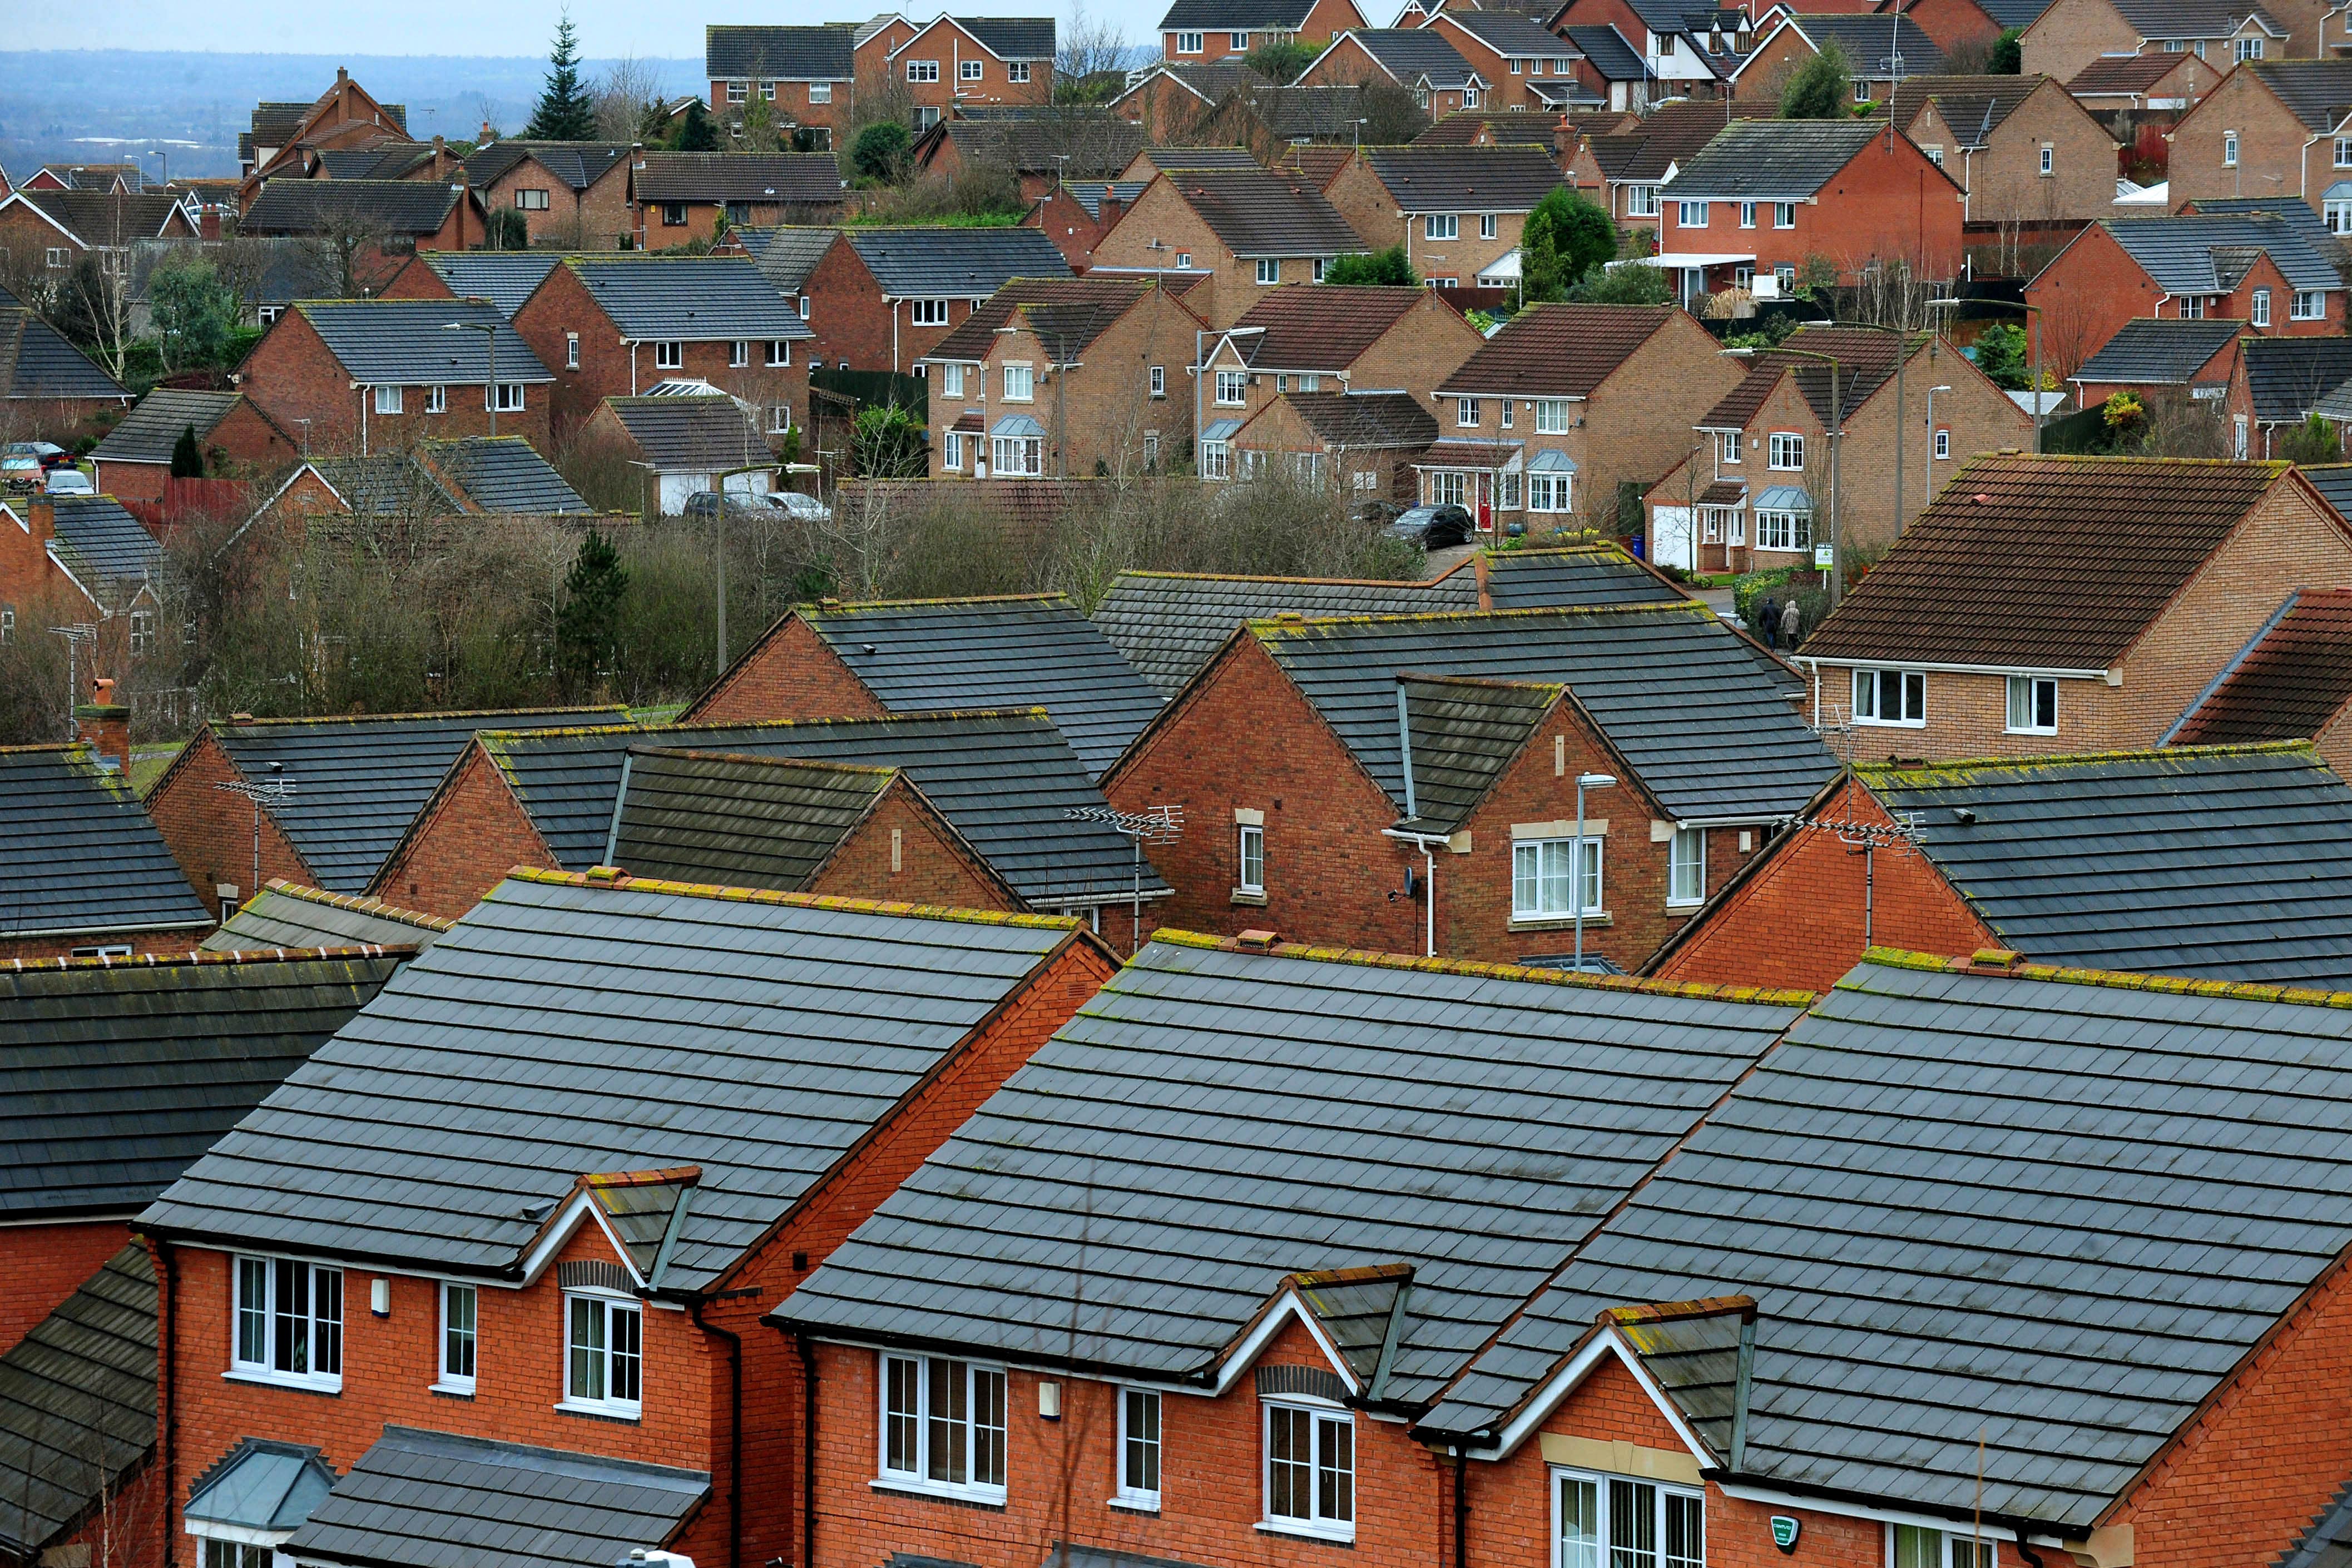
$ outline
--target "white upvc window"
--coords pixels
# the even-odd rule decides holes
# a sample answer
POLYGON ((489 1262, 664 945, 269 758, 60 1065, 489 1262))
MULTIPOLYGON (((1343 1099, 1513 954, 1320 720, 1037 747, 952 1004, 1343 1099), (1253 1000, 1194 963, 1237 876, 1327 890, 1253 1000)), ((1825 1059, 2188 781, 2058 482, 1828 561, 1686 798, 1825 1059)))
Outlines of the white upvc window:
POLYGON ((1249 48, 1249 35, 1246 31, 1229 32, 1229 50, 1238 53, 1247 53, 1249 48))
POLYGON ((1465 506, 1468 493, 1468 476, 1462 470, 1435 470, 1428 474, 1428 503, 1438 505, 1465 506))
POLYGON ((1678 203, 1678 225, 1686 228, 1704 228, 1708 226, 1710 204, 1703 201, 1683 201, 1678 203))
POLYGON ((1920 727, 1925 724, 1925 673, 1914 670, 1888 669, 1858 669, 1853 672, 1853 717, 1856 723, 1877 726, 1920 727))
POLYGON ((1522 504, 1523 471, 1513 468, 1505 470, 1496 476, 1496 504, 1498 508, 1508 510, 1520 510, 1522 504))
POLYGON ((1582 913, 1591 917, 1602 912, 1602 840, 1590 835, 1582 841, 1582 854, 1578 853, 1579 840, 1569 838, 1519 840, 1513 844, 1512 916, 1516 919, 1567 918, 1579 912, 1573 899, 1580 896, 1582 913))
POLYGON ((2263 59, 2264 53, 2265 41, 2262 37, 2238 38, 2235 42, 2236 59, 2240 62, 2263 59))
POLYGON ((339 1391, 341 1369, 343 1276, 341 1270, 296 1260, 239 1256, 236 1260, 232 1370, 242 1375, 339 1391))
POLYGON ((1264 858, 1265 831, 1261 824, 1239 824, 1237 828, 1237 891, 1247 894, 1263 894, 1265 891, 1265 870, 1264 858))
POLYGON ((961 433, 950 432, 944 434, 942 464, 943 469, 950 471, 961 471, 964 462, 963 445, 965 438, 961 433))
POLYGON ((276 1554, 272 1547, 209 1537, 200 1537, 201 1555, 199 1568, 272 1568, 276 1554))
POLYGON ((1177 258, 1177 266, 1179 270, 1191 270, 1192 267, 1192 254, 1188 252, 1179 252, 1177 258))
POLYGON ((907 62, 906 78, 909 83, 936 83, 940 79, 939 63, 936 59, 923 60, 911 59, 907 62))
POLYGON ((1908 1525, 1890 1524, 1888 1552, 1892 1568, 1997 1568, 1996 1542, 1976 1537, 1972 1532, 1949 1531, 1908 1525))
POLYGON ((1743 432, 1727 431, 1718 434, 1718 462, 1725 465, 1739 465, 1743 463, 1744 446, 1743 432))
POLYGON ((808 100, 812 105, 820 104, 829 104, 832 100, 832 82, 811 82, 808 87, 808 100))
POLYGON ((2054 172, 2054 149, 2052 145, 2044 144, 2039 149, 2039 172, 2042 176, 2052 176, 2054 172))
POLYGON ((910 301, 910 324, 917 326, 944 326, 949 324, 949 300, 943 298, 919 298, 910 301))
POLYGON ((788 402, 776 402, 766 404, 768 418, 766 427, 769 434, 779 435, 785 434, 792 428, 791 414, 788 402))
POLYGON ((1215 373, 1214 400, 1220 405, 1241 405, 1246 402, 1247 372, 1234 371, 1219 371, 1215 373))
POLYGON ((1537 399, 1535 402, 1535 430, 1538 434, 1565 434, 1570 429, 1570 401, 1565 399, 1537 399))
POLYGON ((470 1396, 476 1389, 477 1370, 478 1290, 473 1285, 444 1281, 439 1287, 439 1349, 436 1391, 470 1396))
POLYGON ((788 367, 791 363, 791 352, 792 345, 790 340, 773 340, 766 341, 765 364, 770 368, 788 367))
POLYGON ((1528 511, 1542 513, 1564 513, 1572 510, 1571 493, 1573 475, 1566 472, 1537 471, 1527 475, 1528 511))
POLYGON ((1625 1477, 1564 1469, 1554 1471, 1554 1568, 1705 1568, 1704 1493, 1625 1477))
POLYGON ((750 362, 750 344, 748 340, 730 340, 727 362, 730 368, 746 368, 750 362))
POLYGON ((524 383, 495 383, 495 412, 507 413, 523 412, 526 406, 524 383))
POLYGON ((2207 302, 2206 297, 2191 295, 2180 298, 2178 316, 2182 319, 2201 319, 2205 318, 2207 302))
POLYGON ((1775 202, 1774 206, 1774 225, 1776 229, 1793 229, 1796 225, 1796 213, 1797 204, 1793 202, 1775 202))
POLYGON ((446 412, 446 386, 436 384, 426 389, 427 400, 425 411, 429 413, 441 413, 446 412))
POLYGON ((1007 64, 1007 80, 1013 83, 1026 83, 1031 80, 1030 68, 1030 61, 1013 61, 1007 64))
POLYGON ((1310 393, 1319 392, 1320 388, 1320 372, 1302 372, 1297 376, 1297 388, 1299 392, 1310 393))
POLYGON ((374 413, 379 415, 397 415, 403 412, 403 387, 396 385, 377 385, 374 389, 374 413))
POLYGON ((1669 906, 1687 906, 1703 903, 1706 897, 1706 834, 1704 829, 1675 827, 1669 846, 1669 877, 1666 901, 1669 906))
POLYGON ((642 1413, 642 1306, 635 1301, 604 1294, 584 1292, 565 1294, 566 1347, 565 1397, 558 1407, 632 1419, 642 1413))
POLYGON ((2352 137, 2336 137, 2333 143, 2333 163, 2336 168, 2352 168, 2352 137))
POLYGON ((749 83, 745 81, 731 81, 727 84, 726 92, 727 100, 731 104, 738 104, 747 102, 749 95, 749 83))
POLYGON ((1754 229, 1757 225, 1757 213, 1758 204, 1753 201, 1743 201, 1738 204, 1738 226, 1743 229, 1754 229))
POLYGON ((984 67, 982 61, 976 58, 961 60, 959 64, 959 79, 962 81, 978 81, 982 79, 984 67))
POLYGON ((134 655, 142 655, 152 651, 156 640, 157 614, 153 610, 135 610, 131 612, 129 629, 129 652, 134 655))
POLYGON ((1202 477, 1209 479, 1224 479, 1230 477, 1230 450, 1226 442, 1204 439, 1200 447, 1202 477))
POLYGON ((2230 131, 2224 133, 2222 144, 2222 163, 2224 167, 2236 167, 2239 162, 2239 137, 2237 131, 2230 131))
POLYGON ((992 459, 995 474, 1004 476, 1042 476, 1042 437, 997 436, 992 439, 992 459))
POLYGON ((550 191, 542 188, 519 188, 514 191, 516 209, 526 212, 536 211, 542 212, 550 210, 550 191))
POLYGON ((1517 405, 1517 402, 1511 398, 1506 397, 1498 400, 1499 421, 1501 429, 1509 430, 1514 428, 1517 405))
POLYGON ((1655 184, 1632 184, 1627 186, 1627 214, 1633 217, 1656 217, 1659 214, 1660 201, 1659 189, 1655 184))
POLYGON ((1345 1410, 1269 1400, 1265 1405, 1265 1513, 1269 1528, 1349 1541, 1354 1540, 1354 1439, 1352 1414, 1345 1410))
POLYGON ((1204 35, 1200 32, 1178 32, 1176 36, 1176 52, 1180 55, 1197 55, 1202 53, 1204 48, 1204 35))
POLYGON ((1800 433, 1775 432, 1769 434, 1768 442, 1768 466, 1773 470, 1794 471, 1802 470, 1805 465, 1805 437, 1800 433))
POLYGON ((1475 397, 1458 397, 1456 401, 1457 406, 1457 427, 1476 428, 1482 422, 1481 399, 1475 397))
POLYGON ((654 365, 656 370, 671 370, 682 368, 682 342, 673 340, 654 342, 654 365))
POLYGON ((2007 731, 2011 733, 2055 734, 2057 727, 2058 682, 2053 678, 2011 674, 2007 679, 2007 731))
POLYGON ((1811 547, 1811 514, 1808 511, 1780 509, 1760 509, 1756 513, 1757 546, 1759 549, 1800 553, 1811 547))
POLYGON ((882 1356, 882 1436, 878 1460, 882 1480, 992 1500, 1003 1500, 1006 1482, 1006 1373, 1003 1370, 944 1357, 882 1356))
POLYGON ((962 398, 965 394, 965 383, 966 367, 962 362, 949 362, 942 365, 940 375, 940 390, 943 396, 950 398, 962 398))
POLYGON ((1002 400, 1010 402, 1026 402, 1034 401, 1034 372, 1031 364, 1008 362, 1002 366, 1002 400))
POLYGON ((2254 289, 2252 296, 2251 325, 2260 328, 2268 328, 2272 323, 2271 291, 2267 287, 2254 289))
POLYGON ((2324 318, 2326 311, 2325 293, 2321 290, 2294 290, 2291 296, 2290 319, 2318 319, 2324 318))
POLYGON ((1498 222, 1496 214, 1488 213, 1480 214, 1479 223, 1479 237, 1483 240, 1495 240, 1498 234, 1498 222))
POLYGON ((1255 259, 1255 282, 1261 286, 1272 286, 1280 282, 1280 264, 1278 258, 1262 257, 1255 259))
POLYGON ((1160 1500, 1161 1395, 1155 1391, 1131 1388, 1119 1390, 1118 1469, 1115 1502, 1134 1508, 1158 1509, 1160 1500))
POLYGON ((1937 427, 1935 433, 1935 442, 1934 454, 1936 459, 1941 461, 1949 459, 1951 455, 1950 431, 1948 427, 1937 427))
POLYGON ((1424 215, 1424 238, 1428 240, 1452 240, 1459 237, 1459 218, 1457 214, 1433 214, 1424 215))

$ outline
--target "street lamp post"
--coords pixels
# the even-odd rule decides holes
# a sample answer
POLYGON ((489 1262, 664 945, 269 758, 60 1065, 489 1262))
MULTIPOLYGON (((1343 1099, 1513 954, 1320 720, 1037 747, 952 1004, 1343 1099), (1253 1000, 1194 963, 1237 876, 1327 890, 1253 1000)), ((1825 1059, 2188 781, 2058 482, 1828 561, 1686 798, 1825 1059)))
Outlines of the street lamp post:
POLYGON ((1612 788, 1619 782, 1614 776, 1597 773, 1580 773, 1576 779, 1577 802, 1573 879, 1570 892, 1574 914, 1574 948, 1573 971, 1580 975, 1583 971, 1584 869, 1587 853, 1585 833, 1585 797, 1587 789, 1612 788))
POLYGON ((1927 308, 1948 309, 1969 304, 2017 310, 2032 316, 2032 413, 2035 433, 2034 452, 2040 453, 2044 421, 2042 398, 2042 308, 2028 302, 1990 299, 1969 300, 1945 298, 1927 301, 1927 308))
MULTIPOLYGON (((488 416, 488 434, 494 439, 497 434, 496 420, 498 384, 496 379, 496 360, 495 355, 497 326, 495 322, 475 321, 451 321, 444 324, 444 329, 459 330, 478 330, 485 334, 488 377, 486 383, 486 406, 488 416)), ((468 298, 464 303, 487 305, 488 301, 476 298, 468 298)))

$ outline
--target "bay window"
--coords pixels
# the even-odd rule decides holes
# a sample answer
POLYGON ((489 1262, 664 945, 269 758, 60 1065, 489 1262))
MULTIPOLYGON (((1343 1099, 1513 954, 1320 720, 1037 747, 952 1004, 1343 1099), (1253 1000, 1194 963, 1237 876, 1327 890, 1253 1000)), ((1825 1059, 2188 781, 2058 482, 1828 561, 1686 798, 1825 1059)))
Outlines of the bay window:
POLYGON ((342 1274, 340 1270, 294 1260, 240 1257, 236 1261, 233 1370, 254 1377, 340 1389, 342 1326, 342 1274))
POLYGON ((1265 1507, 1267 1524, 1279 1530, 1352 1540, 1354 1535, 1353 1486, 1354 1479, 1352 1416, 1349 1412, 1267 1401, 1265 1406, 1265 1507))
POLYGON ((1757 509, 1757 549, 1767 550, 1800 552, 1811 549, 1811 514, 1808 511, 1760 508, 1757 509))
POLYGON ((634 1419, 642 1412, 642 1307, 634 1300, 584 1293, 564 1296, 567 1328, 566 1396, 560 1407, 634 1419))
POLYGON ((1001 1499, 1006 1481, 1006 1373, 1003 1370, 945 1358, 883 1356, 882 1442, 879 1461, 881 1479, 929 1489, 950 1490, 1001 1499))
POLYGON ((1704 1494, 1622 1477, 1564 1470, 1554 1471, 1554 1568, 1704 1568, 1704 1494))
POLYGON ((1582 913, 1590 917, 1602 909, 1602 852, 1601 840, 1590 836, 1582 841, 1582 854, 1578 853, 1579 841, 1571 837, 1519 840, 1513 846, 1512 917, 1516 920, 1543 920, 1570 917, 1579 912, 1571 898, 1580 897, 1582 913))

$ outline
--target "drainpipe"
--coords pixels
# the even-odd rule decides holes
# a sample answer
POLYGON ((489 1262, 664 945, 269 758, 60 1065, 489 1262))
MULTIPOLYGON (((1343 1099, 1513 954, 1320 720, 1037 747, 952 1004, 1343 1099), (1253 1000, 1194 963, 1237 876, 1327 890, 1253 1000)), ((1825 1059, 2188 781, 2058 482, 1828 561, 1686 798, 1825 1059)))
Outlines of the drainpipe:
POLYGON ((160 1385, 163 1404, 160 1438, 163 1450, 163 1494, 167 1517, 163 1550, 163 1568, 173 1568, 175 1542, 179 1532, 169 1529, 168 1514, 176 1497, 176 1435, 178 1427, 175 1376, 176 1362, 176 1297, 177 1259, 170 1242, 156 1238, 153 1244, 163 1264, 162 1313, 159 1327, 162 1374, 160 1385))
POLYGON ((368 404, 372 392, 371 388, 353 383, 358 394, 362 417, 362 456, 367 456, 369 434, 368 420, 368 404))
POLYGON ((812 1342, 805 1333, 795 1334, 795 1345, 803 1371, 804 1396, 803 1426, 802 1434, 803 1469, 802 1545, 801 1568, 813 1568, 814 1542, 814 1504, 815 1500, 817 1469, 815 1457, 817 1396, 817 1374, 812 1342))
POLYGON ((893 356, 893 372, 897 373, 899 369, 899 359, 900 353, 898 304, 895 301, 888 303, 892 320, 893 356))
POLYGON ((637 343, 633 340, 628 341, 631 371, 630 384, 630 392, 632 396, 637 395, 637 343))
POLYGON ((1457 1444, 1454 1448, 1454 1568, 1466 1568, 1466 1532, 1469 1512, 1466 1492, 1466 1457, 1462 1448, 1457 1444))
POLYGON ((730 1472, 728 1508, 729 1524, 727 1568, 740 1568, 742 1477, 742 1346, 740 1335, 706 1321, 701 1314, 706 1302, 699 1297, 689 1303, 689 1312, 698 1329, 725 1340, 728 1345, 730 1377, 730 1472))

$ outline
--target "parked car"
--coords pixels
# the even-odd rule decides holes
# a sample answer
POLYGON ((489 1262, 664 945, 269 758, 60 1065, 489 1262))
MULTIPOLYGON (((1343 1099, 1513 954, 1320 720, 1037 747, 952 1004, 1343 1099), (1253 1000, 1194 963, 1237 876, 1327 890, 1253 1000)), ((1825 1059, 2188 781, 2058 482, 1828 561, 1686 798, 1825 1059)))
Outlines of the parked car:
MULTIPOLYGON (((717 517, 721 501, 718 492, 698 491, 688 495, 683 505, 682 515, 692 519, 707 521, 717 517)), ((770 498, 765 493, 731 491, 725 496, 725 506, 737 516, 756 516, 765 507, 770 498)))
POLYGON ((96 488, 90 476, 76 467, 61 465, 50 469, 47 475, 45 487, 49 495, 81 496, 96 495, 96 488))
POLYGON ((44 475, 56 464, 68 456, 64 449, 46 441, 12 442, 0 448, 0 477, 9 489, 24 491, 39 487, 44 475))
POLYGON ((814 522, 829 521, 832 517, 831 509, 814 497, 801 492, 788 491, 771 492, 765 498, 770 507, 786 512, 798 520, 814 522))
POLYGON ((1359 520, 1386 525, 1391 522, 1410 508, 1393 500, 1380 498, 1366 501, 1358 507, 1357 514, 1359 520))
POLYGON ((1475 526, 1470 513, 1462 506, 1447 504, 1414 507, 1400 515, 1388 526, 1390 535, 1431 549, 1469 543, 1475 526))

